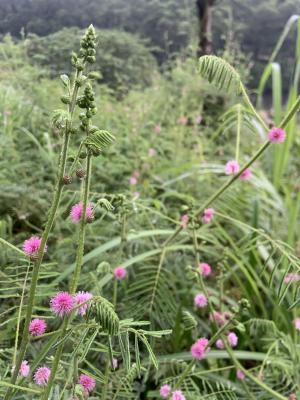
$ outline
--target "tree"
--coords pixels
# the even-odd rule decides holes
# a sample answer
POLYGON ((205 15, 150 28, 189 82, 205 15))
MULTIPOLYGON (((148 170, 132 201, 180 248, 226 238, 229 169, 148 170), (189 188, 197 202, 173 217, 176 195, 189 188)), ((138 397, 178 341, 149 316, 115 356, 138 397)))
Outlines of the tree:
POLYGON ((216 1, 217 0, 196 0, 196 4, 198 13, 199 27, 199 31, 198 56, 207 54, 211 54, 213 49, 212 36, 212 8, 216 1))

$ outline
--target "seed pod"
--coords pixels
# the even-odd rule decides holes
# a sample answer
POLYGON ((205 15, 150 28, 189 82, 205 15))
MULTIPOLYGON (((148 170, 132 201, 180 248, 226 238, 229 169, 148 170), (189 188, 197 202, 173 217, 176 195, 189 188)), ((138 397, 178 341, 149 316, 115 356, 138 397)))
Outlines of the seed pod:
POLYGON ((65 185, 71 184, 72 180, 72 177, 68 175, 64 175, 62 180, 65 185))
POLYGON ((80 170, 76 170, 76 176, 81 179, 82 179, 86 176, 86 172, 82 169, 78 169, 80 170))

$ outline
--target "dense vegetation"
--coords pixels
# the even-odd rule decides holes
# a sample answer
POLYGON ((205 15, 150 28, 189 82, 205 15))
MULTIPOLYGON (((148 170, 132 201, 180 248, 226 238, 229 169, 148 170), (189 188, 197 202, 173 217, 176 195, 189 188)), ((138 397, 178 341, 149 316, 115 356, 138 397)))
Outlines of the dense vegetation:
MULTIPOLYGON (((26 37, 18 40, 6 34, 0 44, 0 161, 0 265, 0 397, 5 399, 108 400, 168 398, 173 400, 224 399, 296 399, 300 397, 299 296, 300 268, 299 215, 300 205, 298 112, 299 64, 299 18, 293 17, 287 25, 287 36, 280 36, 279 23, 272 25, 259 42, 247 37, 247 27, 232 21, 263 17, 272 1, 234 8, 229 20, 222 17, 228 4, 223 0, 215 9, 216 20, 225 22, 214 29, 219 57, 207 56, 196 61, 192 49, 169 55, 190 43, 192 13, 189 3, 177 1, 159 2, 81 1, 77 9, 72 1, 24 2, 1 4, 7 23, 2 32, 18 36, 20 25, 26 29, 26 37), (170 28, 175 45, 162 55, 163 36, 150 31, 151 23, 159 24, 165 21, 164 33, 170 28), (266 48, 262 76, 257 81, 248 66, 263 54, 262 42, 266 48), (281 54, 290 59, 290 69, 281 68, 289 76, 282 94, 283 79, 280 73, 281 54), (92 21, 103 29, 97 29, 97 41, 91 26, 86 33, 80 28, 92 21), (264 109, 264 93, 269 87, 271 95, 272 106, 264 109), (249 98, 244 82, 251 82, 257 96, 249 98), (169 15, 183 13, 172 29, 169 15), (83 290, 87 304, 74 305, 83 290), (58 293, 64 291, 64 308, 60 310, 58 293), (233 33, 221 44, 221 31, 233 33), (149 32, 139 30, 148 27, 144 15, 149 15, 149 32), (258 51, 253 59, 249 53, 255 45, 258 51), (42 242, 26 240, 42 236, 42 242), (55 15, 47 27, 44 21, 55 15), (40 251, 32 250, 33 241, 40 251), (61 310, 68 310, 62 319, 61 310)), ((278 5, 268 20, 286 17, 283 26, 296 9, 287 1, 278 5)))

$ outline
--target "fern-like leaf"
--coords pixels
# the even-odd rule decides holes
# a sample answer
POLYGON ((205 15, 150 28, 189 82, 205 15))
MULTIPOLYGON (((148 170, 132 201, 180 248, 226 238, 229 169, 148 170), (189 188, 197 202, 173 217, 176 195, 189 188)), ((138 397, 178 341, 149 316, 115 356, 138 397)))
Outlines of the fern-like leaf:
POLYGON ((103 130, 99 130, 95 128, 93 128, 89 135, 85 140, 84 142, 87 147, 93 151, 96 151, 101 152, 109 146, 114 142, 115 138, 112 134, 107 131, 103 130))
POLYGON ((240 77, 236 70, 228 63, 224 60, 216 56, 209 56, 205 55, 207 56, 200 57, 199 61, 198 70, 201 76, 206 79, 220 89, 223 89, 227 91, 232 91, 238 94, 242 91, 242 85, 240 77))
POLYGON ((88 318, 95 318, 96 322, 98 322, 101 326, 103 331, 107 333, 112 336, 118 334, 119 330, 119 319, 116 313, 115 313, 113 305, 105 299, 100 296, 92 305, 88 313, 88 318))

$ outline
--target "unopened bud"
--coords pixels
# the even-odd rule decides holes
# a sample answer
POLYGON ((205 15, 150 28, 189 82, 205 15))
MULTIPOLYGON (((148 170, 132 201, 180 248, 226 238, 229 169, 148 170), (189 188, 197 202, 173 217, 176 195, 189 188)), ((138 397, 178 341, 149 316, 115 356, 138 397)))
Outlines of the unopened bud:
POLYGON ((86 176, 86 172, 82 169, 78 169, 80 170, 76 170, 76 176, 81 179, 82 179, 86 176))
POLYGON ((65 185, 71 184, 72 180, 72 177, 68 175, 64 175, 62 180, 65 185))

